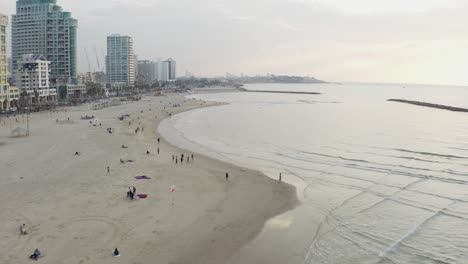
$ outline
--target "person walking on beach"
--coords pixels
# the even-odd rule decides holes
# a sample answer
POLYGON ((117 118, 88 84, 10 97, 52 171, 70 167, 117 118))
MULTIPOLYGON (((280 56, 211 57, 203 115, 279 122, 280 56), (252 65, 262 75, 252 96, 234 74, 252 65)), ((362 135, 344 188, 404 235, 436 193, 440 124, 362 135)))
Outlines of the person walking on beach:
POLYGON ((191 154, 192 162, 194 160, 194 156, 193 153, 191 154))
POLYGON ((110 168, 111 167, 107 166, 107 173, 109 176, 110 172, 110 168))
POLYGON ((174 163, 174 158, 175 158, 173 154, 172 156, 172 160, 174 163))
POLYGON ((187 159, 187 163, 191 162, 190 161, 190 156, 188 156, 187 159))
POLYGON ((282 183, 282 173, 280 173, 279 176, 279 183, 282 183))
POLYGON ((226 172, 225 176, 226 180, 227 182, 229 178, 229 174, 226 172))
POLYGON ((159 146, 157 149, 157 153, 159 156, 160 151, 159 146))
POLYGON ((157 140, 158 144, 160 144, 160 140, 159 136, 157 140))

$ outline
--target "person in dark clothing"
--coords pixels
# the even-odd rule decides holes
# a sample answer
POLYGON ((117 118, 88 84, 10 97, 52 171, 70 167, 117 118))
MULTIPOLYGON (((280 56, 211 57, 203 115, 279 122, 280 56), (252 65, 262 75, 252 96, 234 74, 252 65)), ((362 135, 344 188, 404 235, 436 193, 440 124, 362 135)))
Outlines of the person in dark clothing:
POLYGON ((191 154, 192 162, 194 160, 194 156, 195 155, 191 154))
POLYGON ((160 139, 159 136, 157 140, 158 144, 160 143, 160 139))
POLYGON ((30 259, 37 261, 40 256, 41 256, 41 251, 40 253, 39 249, 35 249, 34 253, 30 256, 30 259))
POLYGON ((133 193, 135 196, 136 193, 136 189, 134 185, 133 187, 133 193))
POLYGON ((159 146, 157 149, 157 153, 159 156, 160 151, 159 146))
POLYGON ((280 173, 279 176, 279 183, 283 182, 282 181, 282 173, 280 173))
POLYGON ((119 257, 120 255, 120 253, 118 249, 116 248, 115 248, 112 254, 114 257, 119 257))
POLYGON ((229 175, 227 172, 225 176, 226 180, 227 181, 228 181, 229 175))
POLYGON ((150 153, 148 149, 146 153, 148 156, 150 153))

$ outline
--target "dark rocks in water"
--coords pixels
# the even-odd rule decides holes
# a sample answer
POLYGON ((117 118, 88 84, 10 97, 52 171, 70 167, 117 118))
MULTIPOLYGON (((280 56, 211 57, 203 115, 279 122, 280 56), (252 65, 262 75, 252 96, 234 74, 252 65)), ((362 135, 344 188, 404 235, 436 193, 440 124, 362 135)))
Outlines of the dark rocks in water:
POLYGON ((390 99, 386 101, 404 103, 409 104, 416 105, 420 106, 433 108, 440 109, 457 112, 468 112, 468 109, 466 108, 455 107, 444 105, 415 101, 399 99, 390 99))

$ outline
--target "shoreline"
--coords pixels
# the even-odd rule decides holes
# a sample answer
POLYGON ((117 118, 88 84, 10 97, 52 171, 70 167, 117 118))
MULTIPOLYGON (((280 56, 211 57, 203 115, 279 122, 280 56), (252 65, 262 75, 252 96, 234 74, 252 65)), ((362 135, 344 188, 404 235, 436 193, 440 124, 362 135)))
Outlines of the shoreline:
POLYGON ((159 135, 157 128, 164 118, 160 106, 178 102, 182 107, 173 108, 168 106, 173 114, 192 110, 199 107, 199 101, 185 99, 185 94, 160 97, 147 96, 140 101, 95 111, 89 109, 89 105, 68 108, 56 113, 44 112, 31 115, 32 136, 16 140, 8 136, 8 124, 0 127, 0 158, 6 162, 0 169, 6 173, 0 179, 1 197, 0 209, 5 213, 0 219, 5 224, 6 236, 0 244, 0 261, 7 264, 28 262, 23 258, 39 247, 44 253, 46 262, 89 263, 140 263, 152 262, 175 263, 224 263, 241 248, 257 236, 268 219, 293 209, 298 203, 294 187, 284 184, 280 186, 262 173, 206 157, 198 153, 190 165, 173 165, 170 156, 174 153, 190 153, 161 139, 161 155, 155 154, 156 139, 159 135), (150 196, 148 200, 130 202, 125 199, 125 189, 132 184, 150 196), (140 122, 145 126, 144 133, 133 134, 134 126, 127 126, 127 121, 118 121, 116 117, 124 113, 131 113, 132 124, 140 122), (78 117, 87 114, 93 114, 104 127, 94 127, 78 117), (25 239, 18 237, 16 227, 25 222, 31 231, 25 239), (135 182, 131 176, 147 174, 154 179, 146 182, 135 182), (170 206, 171 194, 168 190, 172 184, 177 186, 175 201, 176 206, 170 206), (109 258, 109 253, 117 245, 123 256, 118 259, 109 258), (73 123, 55 124, 55 119, 65 120, 68 115, 73 119, 73 123), (135 160, 134 164, 119 164, 118 158, 135 160), (115 133, 110 135, 103 131, 108 126, 115 128, 115 133), (111 167, 111 178, 105 174, 105 163, 111 167), (226 170, 232 175, 226 184, 223 175, 226 170), (79 157, 72 157, 75 150, 84 153, 79 157), (121 150, 122 143, 130 146, 128 150, 121 150), (12 201, 11 197, 17 193, 24 193, 12 201), (146 147, 152 152, 145 156, 146 147), (29 163, 14 162, 23 159, 29 163))

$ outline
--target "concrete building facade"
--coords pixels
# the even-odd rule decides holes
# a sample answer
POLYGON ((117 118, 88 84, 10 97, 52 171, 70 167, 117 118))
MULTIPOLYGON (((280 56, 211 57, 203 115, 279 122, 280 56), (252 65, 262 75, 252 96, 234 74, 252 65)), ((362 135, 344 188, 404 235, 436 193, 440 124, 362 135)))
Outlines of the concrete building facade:
POLYGON ((18 69, 18 61, 26 54, 42 54, 50 63, 50 80, 53 86, 66 83, 77 84, 77 20, 73 19, 70 12, 64 12, 62 8, 57 5, 57 0, 18 0, 16 3, 16 13, 12 17, 12 50, 13 70, 18 69))
POLYGON ((119 34, 115 34, 107 37, 107 47, 106 66, 107 84, 110 89, 114 89, 117 87, 122 87, 122 85, 129 87, 134 87, 135 81, 135 57, 133 47, 133 39, 128 36, 120 36, 119 34))
POLYGON ((47 61, 45 57, 41 55, 31 54, 27 54, 17 61, 17 67, 15 79, 16 81, 16 86, 20 94, 25 94, 29 97, 30 103, 34 104, 55 101, 57 93, 55 88, 50 88, 49 77, 49 69, 50 61, 47 61))
POLYGON ((137 82, 140 84, 151 84, 158 80, 158 64, 155 62, 147 60, 140 60, 142 61, 138 61, 138 69, 137 82))

